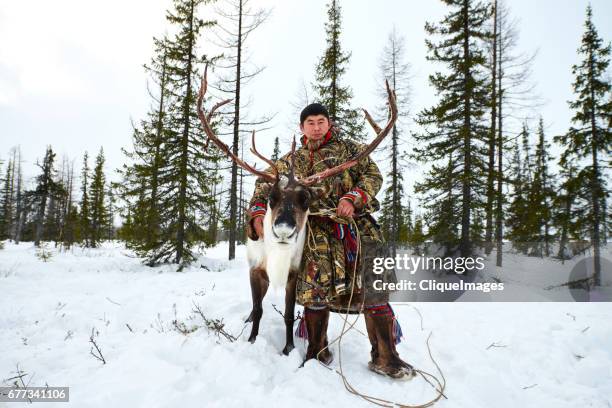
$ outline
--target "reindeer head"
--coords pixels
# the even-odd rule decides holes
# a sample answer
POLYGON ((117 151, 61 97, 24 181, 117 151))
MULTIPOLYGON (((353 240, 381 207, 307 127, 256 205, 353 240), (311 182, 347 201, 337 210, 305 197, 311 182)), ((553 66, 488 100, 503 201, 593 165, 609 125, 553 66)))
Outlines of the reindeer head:
POLYGON ((285 244, 295 242, 299 233, 304 226, 307 218, 309 206, 313 199, 313 194, 309 188, 283 175, 271 187, 268 199, 268 209, 270 221, 271 238, 278 243, 285 244))
POLYGON ((290 158, 289 174, 280 175, 275 163, 258 152, 255 146, 255 131, 252 132, 252 143, 251 152, 268 164, 272 170, 273 174, 259 170, 245 162, 234 154, 227 145, 217 138, 210 124, 210 120, 217 108, 231 101, 225 100, 217 103, 206 116, 203 110, 202 104, 207 85, 207 65, 203 77, 197 103, 197 112, 208 140, 206 144, 211 141, 222 151, 241 167, 269 184, 270 188, 268 203, 269 208, 264 221, 265 235, 273 238, 277 243, 286 244, 295 242, 308 216, 308 209, 312 201, 327 193, 323 187, 313 187, 326 178, 331 177, 355 165, 363 158, 368 156, 380 143, 392 128, 397 118, 397 110, 395 94, 390 88, 387 80, 386 87, 388 95, 389 117, 386 125, 382 130, 374 121, 364 108, 365 117, 377 133, 377 137, 356 156, 337 166, 298 180, 294 175, 295 136, 293 140, 290 158))
POLYGON ((268 191, 268 210, 266 214, 270 221, 264 220, 265 235, 275 242, 281 244, 287 244, 295 242, 306 222, 309 212, 309 208, 312 201, 321 197, 327 192, 325 188, 306 185, 295 177, 294 167, 295 149, 296 142, 294 137, 288 167, 288 173, 280 174, 275 163, 260 155, 255 146, 255 139, 253 134, 251 151, 257 156, 270 164, 274 174, 274 182, 267 181, 268 191))

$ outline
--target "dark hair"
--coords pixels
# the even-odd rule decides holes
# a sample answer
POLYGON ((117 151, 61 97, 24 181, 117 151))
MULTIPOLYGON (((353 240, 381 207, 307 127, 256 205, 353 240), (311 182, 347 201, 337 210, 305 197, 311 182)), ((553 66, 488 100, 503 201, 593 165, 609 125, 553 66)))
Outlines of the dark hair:
POLYGON ((329 121, 329 114, 327 108, 323 105, 319 103, 312 103, 304 108, 300 114, 300 124, 303 124, 308 116, 319 115, 324 115, 329 121))

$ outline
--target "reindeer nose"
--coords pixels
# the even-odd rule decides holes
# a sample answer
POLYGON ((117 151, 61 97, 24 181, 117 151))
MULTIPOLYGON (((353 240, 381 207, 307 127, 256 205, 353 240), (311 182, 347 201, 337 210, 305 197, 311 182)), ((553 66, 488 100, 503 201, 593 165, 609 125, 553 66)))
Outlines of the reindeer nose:
POLYGON ((296 226, 287 224, 283 222, 284 223, 278 223, 273 226, 272 231, 274 235, 277 239, 281 241, 285 241, 291 238, 295 235, 296 231, 296 226))

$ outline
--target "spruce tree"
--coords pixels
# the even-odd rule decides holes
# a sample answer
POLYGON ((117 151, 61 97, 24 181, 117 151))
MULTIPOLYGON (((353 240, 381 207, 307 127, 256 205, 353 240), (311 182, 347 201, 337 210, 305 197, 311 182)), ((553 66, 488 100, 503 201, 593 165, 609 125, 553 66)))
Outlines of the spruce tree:
MULTIPOLYGON (((0 229, 1 227, 2 229, 5 224, 5 219, 3 207, 4 207, 3 200, 1 196, 0 197, 0 229)), ((2 179, 2 167, 3 163, 1 159, 0 160, 0 182, 2 179)), ((0 240, 0 249, 3 249, 3 243, 1 237, 0 240)), ((1 187, 1 182, 0 185, 1 187)))
POLYGON ((20 243, 24 219, 24 205, 23 182, 21 151, 18 146, 15 163, 16 167, 16 189, 15 196, 16 194, 15 207, 15 220, 13 232, 13 239, 16 245, 20 243))
POLYGON ((506 236, 512 243, 513 247, 522 253, 527 254, 529 249, 528 218, 529 214, 528 197, 530 184, 525 173, 528 168, 524 163, 523 153, 528 152, 528 129, 525 122, 520 135, 522 144, 517 140, 515 144, 514 153, 510 168, 510 175, 508 178, 512 186, 512 191, 510 197, 510 202, 506 224, 510 228, 506 236))
POLYGON ((403 244, 408 244, 410 241, 410 237, 414 230, 413 219, 413 215, 412 206, 410 200, 407 200, 407 204, 405 207, 405 211, 402 215, 404 219, 403 222, 404 228, 400 230, 400 235, 399 242, 403 244))
POLYGON ((44 224, 45 216, 49 199, 55 200, 65 193, 63 186, 56 181, 56 172, 54 165, 56 155, 50 146, 48 146, 42 163, 36 163, 42 172, 36 178, 36 184, 35 189, 26 193, 36 213, 34 221, 34 240, 35 246, 39 247, 44 235, 44 224))
POLYGON ((325 29, 326 33, 326 47, 322 57, 316 67, 316 72, 314 90, 319 102, 327 107, 332 122, 340 131, 343 137, 350 140, 361 141, 365 140, 365 130, 362 115, 355 109, 351 107, 352 93, 350 86, 342 84, 343 78, 349 65, 351 53, 343 50, 340 42, 341 28, 341 8, 338 0, 331 0, 327 7, 328 18, 325 29))
POLYGON ((424 247, 427 237, 423 230, 423 221, 421 217, 417 216, 415 219, 414 229, 411 235, 409 243, 413 250, 414 254, 420 255, 425 248, 424 247))
POLYGON ((107 222, 105 227, 106 229, 105 235, 105 239, 110 240, 115 239, 115 228, 114 224, 116 204, 115 194, 111 185, 107 190, 107 222))
POLYGON ((130 228, 125 230, 123 236, 127 241, 128 247, 135 250, 141 256, 147 256, 148 252, 160 246, 160 232, 163 223, 160 217, 159 193, 160 189, 160 173, 165 164, 164 145, 172 134, 169 123, 168 107, 171 102, 171 94, 169 84, 170 79, 168 69, 168 38, 158 39, 154 37, 154 55, 149 64, 144 66, 151 79, 157 86, 157 93, 150 93, 153 100, 150 112, 137 125, 133 125, 132 143, 133 147, 131 151, 122 150, 130 162, 117 172, 122 176, 122 182, 115 185, 120 197, 127 205, 131 223, 130 228), (141 221, 133 222, 134 218, 141 221), (139 214, 132 214, 135 210, 139 214))
MULTIPOLYGON (((486 219, 485 234, 485 251, 488 256, 491 252, 493 247, 493 237, 494 229, 493 225, 494 209, 494 204, 496 197, 494 183, 496 179, 495 159, 496 149, 498 104, 497 85, 498 57, 497 58, 498 42, 498 0, 493 0, 492 6, 493 20, 493 31, 491 41, 491 50, 489 63, 491 68, 491 80, 490 84, 491 90, 490 102, 491 112, 491 118, 488 142, 487 188, 486 193, 485 215, 486 219)), ((498 214, 499 218, 502 215, 498 214)))
POLYGON ((66 159, 64 162, 65 176, 63 179, 63 183, 66 189, 66 194, 62 204, 62 226, 60 239, 63 245, 64 249, 69 249, 76 242, 78 234, 79 226, 78 210, 77 209, 74 201, 74 162, 66 159))
POLYGON ((554 199, 554 180, 552 175, 549 170, 551 160, 550 151, 550 145, 547 141, 545 136, 543 119, 540 117, 537 133, 538 141, 534 157, 535 161, 534 166, 535 166, 534 179, 531 188, 533 192, 530 204, 530 209, 537 217, 536 223, 537 227, 533 232, 533 241, 538 243, 536 252, 542 255, 549 256, 551 250, 550 246, 554 237, 551 231, 552 217, 552 211, 551 206, 554 199))
MULTIPOLYGON (((206 228, 210 219, 209 210, 212 206, 211 179, 217 177, 214 173, 214 162, 220 158, 218 152, 207 145, 195 108, 202 63, 208 59, 197 52, 201 47, 198 41, 204 29, 215 24, 199 17, 198 8, 209 1, 201 0, 175 0, 173 9, 167 12, 167 20, 173 27, 174 34, 164 42, 164 46, 168 93, 171 97, 165 109, 163 140, 160 149, 159 171, 156 206, 160 225, 157 239, 141 255, 145 256, 145 262, 150 265, 167 262, 180 264, 180 269, 195 258, 192 248, 195 243, 212 244, 207 238, 206 228)), ((135 208, 141 207, 145 209, 143 214, 132 213, 132 226, 148 220, 146 208, 152 208, 146 202, 149 198, 148 178, 146 172, 135 177, 135 181, 143 183, 141 190, 135 190, 140 198, 135 208)))
POLYGON ((280 155, 279 139, 277 135, 274 140, 274 145, 273 152, 271 158, 272 161, 276 161, 279 159, 280 155))
MULTIPOLYGON (((44 231, 42 239, 45 241, 54 241, 56 247, 60 241, 61 231, 61 201, 64 199, 63 194, 59 196, 49 195, 47 209, 45 213, 45 217, 43 222, 44 226, 43 231, 44 231)), ((61 179, 57 180, 59 185, 63 186, 61 179)))
POLYGON ((565 162, 559 173, 561 180, 559 192, 554 198, 552 205, 553 211, 553 221, 554 225, 559 232, 559 247, 556 257, 563 260, 570 259, 572 255, 568 247, 570 240, 576 240, 580 238, 580 221, 583 211, 580 205, 580 181, 577 177, 578 169, 573 163, 565 162))
POLYGON ((608 195, 609 191, 602 173, 602 160, 609 156, 612 149, 612 132, 609 125, 612 115, 610 96, 611 86, 607 71, 610 61, 611 45, 604 43, 592 21, 592 9, 589 4, 585 24, 585 30, 578 53, 582 58, 580 63, 572 66, 572 72, 575 78, 573 85, 575 99, 568 104, 574 112, 572 123, 567 135, 555 139, 567 147, 560 158, 562 165, 572 160, 581 160, 580 180, 590 189, 590 198, 585 216, 593 249, 593 263, 594 267, 593 284, 599 287, 601 275, 601 232, 603 216, 601 209, 602 199, 608 195))
POLYGON ((106 202, 106 180, 103 168, 105 161, 102 147, 96 157, 89 191, 90 197, 90 211, 91 217, 89 242, 91 247, 98 247, 105 236, 106 227, 108 223, 108 212, 106 202))
MULTIPOLYGON (((419 143, 415 150, 415 157, 424 162, 433 163, 448 161, 448 165, 433 165, 423 182, 418 185, 418 190, 428 193, 425 201, 433 201, 436 208, 429 218, 438 229, 445 228, 450 239, 455 229, 460 231, 458 250, 464 257, 472 253, 470 228, 473 222, 472 210, 483 206, 486 180, 485 166, 486 146, 488 139, 488 128, 484 122, 485 111, 489 103, 488 97, 486 61, 483 45, 491 37, 486 25, 491 13, 489 6, 477 0, 443 0, 451 9, 439 24, 426 23, 428 60, 447 65, 447 70, 430 75, 429 80, 439 96, 438 104, 419 113, 416 122, 423 127, 423 131, 415 136, 419 143), (453 224, 443 225, 451 220, 453 224), (438 42, 432 37, 439 37, 438 42)), ((447 247, 453 242, 445 242, 447 247)))
POLYGON ((4 178, 0 178, 2 189, 0 193, 0 241, 10 238, 10 232, 12 228, 14 214, 14 163, 13 159, 9 159, 4 178))
POLYGON ((88 154, 86 150, 83 157, 83 163, 81 173, 81 198, 79 220, 80 218, 77 239, 78 241, 83 242, 86 247, 90 247, 91 226, 90 209, 89 186, 89 173, 90 171, 88 161, 88 154))

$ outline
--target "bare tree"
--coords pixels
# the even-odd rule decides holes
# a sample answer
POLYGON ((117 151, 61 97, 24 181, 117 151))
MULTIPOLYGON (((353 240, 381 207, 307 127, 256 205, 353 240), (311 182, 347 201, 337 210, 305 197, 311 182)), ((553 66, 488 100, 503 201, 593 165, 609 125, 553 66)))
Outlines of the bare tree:
MULTIPOLYGON (((496 129, 497 135, 494 146, 489 141, 489 148, 497 150, 489 153, 489 172, 492 173, 494 168, 491 164, 491 156, 497 156, 497 170, 493 177, 496 181, 495 195, 489 190, 491 201, 495 196, 495 239, 497 246, 496 262, 497 266, 502 266, 504 199, 503 192, 504 180, 504 154, 511 139, 508 135, 519 133, 514 126, 519 126, 527 118, 534 117, 535 109, 541 105, 541 101, 535 93, 535 85, 530 81, 531 67, 538 52, 526 53, 520 53, 516 51, 519 37, 517 20, 511 17, 510 10, 504 0, 495 0, 494 29, 495 35, 490 45, 490 55, 495 55, 495 64, 492 57, 490 63, 496 67, 495 79, 497 83, 494 99, 495 112, 497 121, 496 126, 492 123, 491 127, 496 129)), ((493 215, 487 212, 487 217, 485 240, 493 235, 493 215)), ((489 200, 485 209, 492 211, 494 205, 489 206, 489 200)), ((492 111, 492 122, 496 121, 492 111)), ((489 176, 488 181, 493 180, 489 176)))
MULTIPOLYGON (((232 101, 221 114, 224 119, 225 126, 231 128, 231 132, 225 133, 219 131, 220 135, 232 134, 232 153, 237 156, 241 143, 242 136, 251 132, 255 127, 257 131, 265 130, 265 126, 272 118, 266 116, 255 119, 249 120, 247 110, 252 101, 244 99, 242 94, 243 88, 257 75, 262 72, 263 68, 255 66, 249 63, 249 56, 246 44, 249 37, 268 17, 269 11, 262 9, 251 9, 249 0, 227 0, 215 8, 219 18, 215 32, 217 45, 227 51, 215 64, 215 68, 220 69, 221 73, 216 85, 211 83, 211 87, 221 92, 224 98, 231 97, 232 101)), ((237 219, 239 215, 239 196, 244 194, 238 192, 239 182, 238 166, 232 162, 231 171, 228 226, 229 230, 229 260, 234 259, 237 236, 237 219)))
POLYGON ((16 148, 17 153, 15 161, 16 171, 16 190, 15 192, 16 196, 15 205, 16 209, 15 214, 15 222, 12 236, 15 244, 19 244, 21 238, 24 220, 24 195, 23 193, 24 187, 22 169, 22 159, 20 147, 16 148))
MULTIPOLYGON (((408 226, 403 216, 404 210, 403 166, 400 162, 400 150, 404 142, 402 138, 405 123, 401 121, 409 116, 411 90, 410 83, 410 64, 405 61, 405 40, 397 32, 395 26, 390 32, 379 62, 379 70, 383 73, 382 77, 387 79, 396 93, 399 120, 393 126, 388 153, 385 158, 392 164, 387 175, 389 180, 382 206, 383 215, 381 220, 386 237, 391 246, 392 254, 395 258, 398 241, 407 241, 407 232, 408 226)), ((380 98, 386 101, 386 90, 383 82, 377 89, 380 98)), ((382 105, 381 110, 383 115, 387 114, 388 108, 382 105)))

